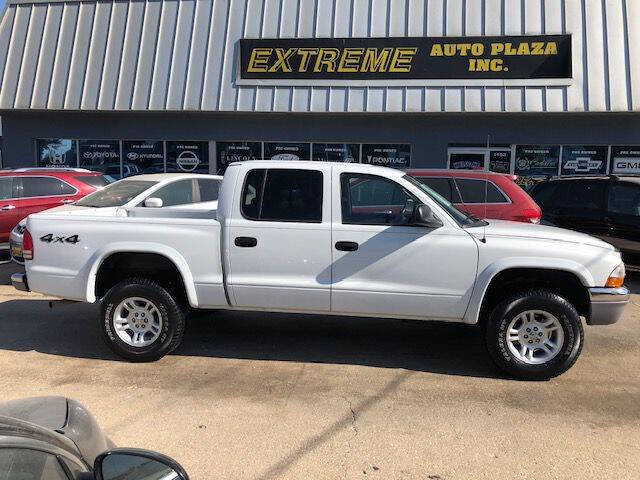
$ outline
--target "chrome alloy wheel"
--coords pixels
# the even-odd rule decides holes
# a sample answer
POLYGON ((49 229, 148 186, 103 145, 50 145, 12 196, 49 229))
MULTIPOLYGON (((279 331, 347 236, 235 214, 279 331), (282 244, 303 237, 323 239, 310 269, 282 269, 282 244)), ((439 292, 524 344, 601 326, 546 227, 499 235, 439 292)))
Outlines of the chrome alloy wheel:
POLYGON ((506 337, 509 350, 517 359, 527 364, 536 365, 546 363, 555 357, 561 350, 564 343, 564 331, 558 319, 548 312, 539 310, 528 310, 513 318, 508 327, 506 337))
POLYGON ((162 327, 162 318, 158 309, 153 303, 146 299, 139 297, 129 297, 122 301, 116 308, 114 314, 113 321, 116 332, 119 338, 128 345, 135 347, 144 347, 150 345, 159 337, 162 327))

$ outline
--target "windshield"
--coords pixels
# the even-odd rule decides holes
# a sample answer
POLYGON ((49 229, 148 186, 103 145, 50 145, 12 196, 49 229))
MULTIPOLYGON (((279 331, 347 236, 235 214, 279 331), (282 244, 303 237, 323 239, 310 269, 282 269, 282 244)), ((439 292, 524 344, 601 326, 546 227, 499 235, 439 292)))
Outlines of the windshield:
POLYGON ((411 183, 427 194, 442 208, 462 226, 477 226, 485 224, 486 222, 474 216, 460 210, 446 199, 430 188, 409 175, 402 177, 411 183))
POLYGON ((101 208, 104 207, 119 207, 130 201, 137 196, 157 183, 153 181, 131 180, 121 180, 105 187, 101 190, 95 192, 83 198, 75 203, 75 205, 89 207, 101 208))

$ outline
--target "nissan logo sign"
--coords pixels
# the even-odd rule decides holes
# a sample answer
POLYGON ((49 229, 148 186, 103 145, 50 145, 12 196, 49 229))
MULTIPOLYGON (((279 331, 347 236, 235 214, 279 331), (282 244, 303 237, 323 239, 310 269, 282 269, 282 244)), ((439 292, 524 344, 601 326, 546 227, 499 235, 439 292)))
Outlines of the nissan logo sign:
POLYGON ((187 150, 180 153, 176 160, 177 165, 184 171, 189 172, 193 171, 197 168, 200 163, 200 161, 194 152, 187 150))

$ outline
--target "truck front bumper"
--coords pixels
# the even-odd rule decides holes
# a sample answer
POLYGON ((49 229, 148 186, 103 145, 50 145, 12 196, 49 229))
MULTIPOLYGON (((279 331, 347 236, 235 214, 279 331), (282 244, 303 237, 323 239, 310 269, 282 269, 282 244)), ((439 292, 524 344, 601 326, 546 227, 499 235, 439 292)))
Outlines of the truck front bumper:
POLYGON ((609 325, 617 322, 622 315, 624 308, 630 300, 630 292, 625 286, 617 288, 597 287, 588 289, 590 298, 590 314, 587 320, 587 325, 609 325))
POLYGON ((27 277, 25 273, 13 273, 11 276, 11 282, 14 288, 18 290, 28 292, 30 291, 28 285, 27 281, 27 277))

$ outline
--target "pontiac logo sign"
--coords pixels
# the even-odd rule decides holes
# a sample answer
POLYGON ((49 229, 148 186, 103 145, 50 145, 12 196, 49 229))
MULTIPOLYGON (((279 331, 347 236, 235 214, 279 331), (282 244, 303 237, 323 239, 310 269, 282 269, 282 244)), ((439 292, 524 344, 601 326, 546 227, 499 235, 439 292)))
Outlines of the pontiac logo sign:
POLYGON ((240 39, 240 78, 245 79, 319 79, 500 79, 534 79, 571 78, 571 35, 540 35, 534 36, 472 37, 426 37, 278 39, 240 39))

